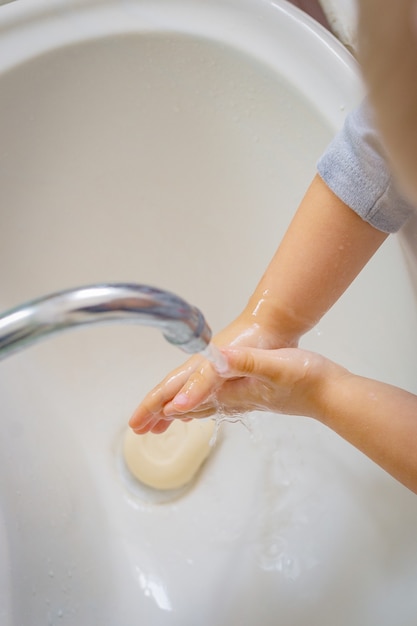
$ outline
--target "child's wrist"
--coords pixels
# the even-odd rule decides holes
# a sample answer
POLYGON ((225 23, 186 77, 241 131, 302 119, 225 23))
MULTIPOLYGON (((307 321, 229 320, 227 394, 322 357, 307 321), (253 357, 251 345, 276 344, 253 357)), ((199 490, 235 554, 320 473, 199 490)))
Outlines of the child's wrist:
POLYGON ((314 414, 312 416, 329 428, 334 429, 339 416, 343 411, 350 398, 349 389, 350 382, 354 375, 343 367, 324 358, 325 364, 322 373, 317 382, 315 390, 315 399, 314 403, 315 407, 314 414))
POLYGON ((290 347, 297 347, 300 337, 314 326, 314 322, 301 317, 292 310, 284 306, 277 300, 264 294, 260 298, 256 293, 251 298, 240 317, 243 318, 248 326, 257 324, 270 339, 274 345, 270 345, 269 348, 290 347))

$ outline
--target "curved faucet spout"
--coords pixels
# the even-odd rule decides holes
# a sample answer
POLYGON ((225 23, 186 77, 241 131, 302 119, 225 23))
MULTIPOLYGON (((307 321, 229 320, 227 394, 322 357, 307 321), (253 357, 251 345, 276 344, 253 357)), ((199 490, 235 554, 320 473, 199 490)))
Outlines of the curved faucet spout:
POLYGON ((0 316, 0 359, 46 336, 77 326, 110 322, 135 323, 157 327, 161 329, 166 340, 188 353, 200 352, 206 348, 211 338, 211 332, 201 312, 174 294, 145 285, 117 283, 87 286, 54 293, 32 301, 6 312, 0 316))

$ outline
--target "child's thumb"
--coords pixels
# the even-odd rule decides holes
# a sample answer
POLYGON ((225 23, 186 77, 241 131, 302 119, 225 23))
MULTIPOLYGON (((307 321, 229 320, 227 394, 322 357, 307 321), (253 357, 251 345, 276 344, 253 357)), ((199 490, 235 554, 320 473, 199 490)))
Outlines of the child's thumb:
POLYGON ((227 369, 223 376, 228 377, 261 376, 265 375, 265 369, 261 355, 263 351, 252 348, 228 348, 220 350, 227 361, 227 369))

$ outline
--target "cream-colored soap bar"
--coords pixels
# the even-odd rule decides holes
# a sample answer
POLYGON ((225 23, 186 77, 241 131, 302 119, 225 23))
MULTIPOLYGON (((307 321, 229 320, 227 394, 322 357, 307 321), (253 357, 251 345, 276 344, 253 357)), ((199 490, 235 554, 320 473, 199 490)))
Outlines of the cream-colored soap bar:
POLYGON ((141 482, 154 488, 163 490, 180 488, 190 482, 211 451, 210 441, 214 432, 215 424, 213 420, 200 420, 196 419, 189 422, 174 420, 166 432, 159 434, 148 433, 143 435, 138 435, 127 429, 124 444, 124 455, 127 466, 132 474, 141 482))

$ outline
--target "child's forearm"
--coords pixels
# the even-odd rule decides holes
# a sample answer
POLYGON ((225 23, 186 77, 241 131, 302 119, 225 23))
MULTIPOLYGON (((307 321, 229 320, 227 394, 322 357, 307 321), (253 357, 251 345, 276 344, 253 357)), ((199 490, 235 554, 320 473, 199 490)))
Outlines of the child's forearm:
POLYGON ((276 253, 259 283, 244 312, 244 316, 277 333, 282 339, 281 346, 287 338, 289 344, 315 325, 346 289, 385 239, 387 234, 377 230, 363 220, 338 198, 317 174, 308 190, 295 216, 276 253))
POLYGON ((417 493, 417 396, 396 387, 362 377, 347 373, 335 379, 330 378, 324 387, 324 391, 321 397, 321 408, 317 418, 364 453, 411 490, 417 493))

